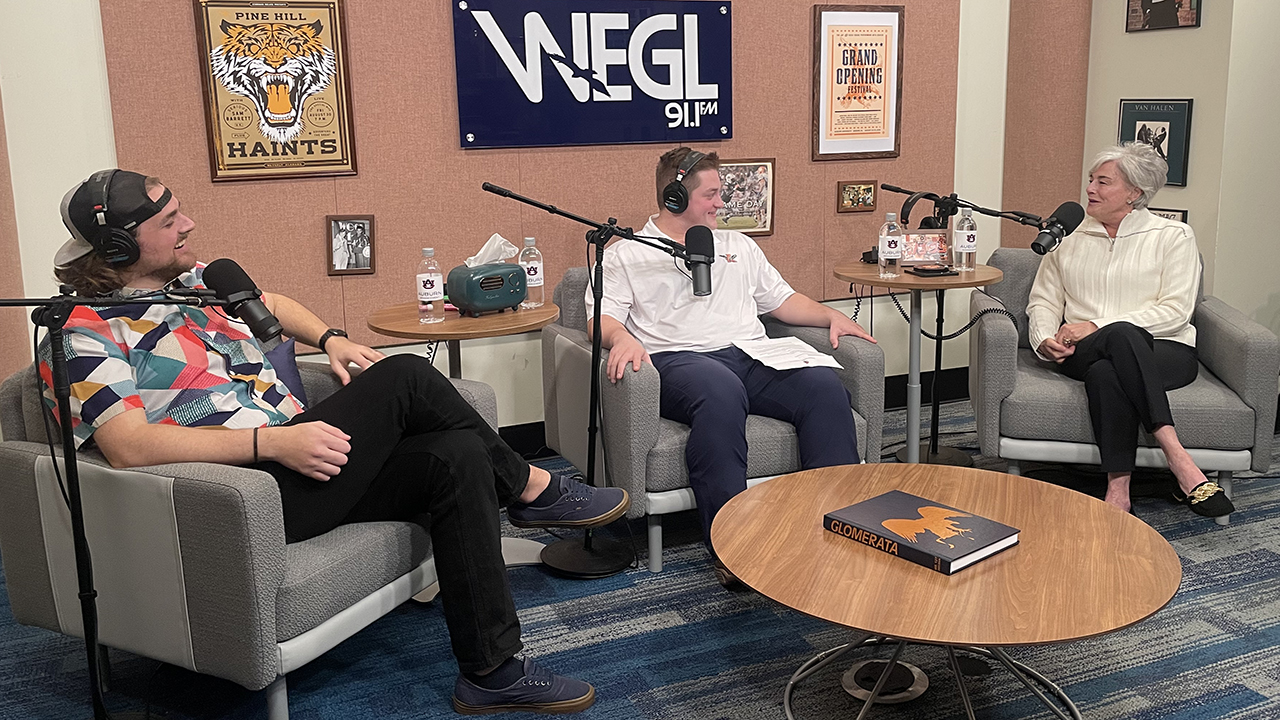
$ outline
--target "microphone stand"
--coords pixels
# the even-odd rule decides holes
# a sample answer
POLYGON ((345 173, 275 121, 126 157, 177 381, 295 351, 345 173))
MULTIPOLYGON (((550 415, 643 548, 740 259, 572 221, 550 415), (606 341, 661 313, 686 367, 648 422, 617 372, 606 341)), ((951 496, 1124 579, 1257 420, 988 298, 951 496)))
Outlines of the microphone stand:
MULTIPOLYGON (((47 328, 51 349, 51 363, 54 393, 56 397, 66 481, 65 489, 70 515, 91 696, 95 720, 111 720, 104 702, 101 674, 105 656, 99 656, 97 608, 90 551, 85 532, 70 397, 70 384, 66 358, 63 328, 76 306, 100 307, 139 304, 157 304, 202 306, 227 304, 200 291, 190 290, 187 297, 83 298, 72 296, 70 287, 62 286, 60 295, 47 298, 0 299, 0 307, 34 307, 31 317, 34 324, 47 328)), ((141 713, 115 714, 119 720, 142 717, 141 713)), ((56 473, 58 460, 51 458, 56 473)))
MULTIPOLYGON (((601 309, 603 294, 603 261, 605 246, 615 236, 637 241, 678 258, 688 259, 684 246, 669 240, 637 235, 629 228, 619 228, 615 218, 609 218, 607 223, 598 223, 485 182, 481 187, 486 191, 509 198, 594 228, 585 235, 587 243, 595 246, 592 290, 594 299, 592 333, 591 377, 586 476, 587 484, 595 486, 597 419, 599 404, 599 367, 602 350, 601 309)), ((634 549, 616 541, 594 542, 592 528, 587 528, 582 545, 570 540, 560 540, 546 546, 541 553, 541 561, 559 574, 580 579, 607 577, 625 570, 634 560, 634 549)))
MULTIPOLYGON (((881 189, 910 196, 902 206, 900 217, 902 227, 908 227, 910 214, 916 202, 922 199, 934 202, 934 214, 920 220, 920 229, 946 229, 949 225, 950 218, 958 214, 960 208, 968 208, 985 215, 1014 221, 1024 225, 1042 227, 1043 221, 1039 216, 1018 211, 1003 211, 986 208, 960 198, 954 193, 943 197, 931 192, 916 192, 888 184, 881 184, 881 189)), ((973 464, 968 454, 953 448, 938 446, 939 428, 940 396, 937 390, 937 380, 941 371, 944 315, 945 290, 939 288, 936 292, 936 318, 934 371, 931 382, 931 404, 930 437, 927 447, 914 448, 904 447, 895 454, 899 462, 909 462, 913 450, 924 456, 923 463, 967 467, 973 464)))

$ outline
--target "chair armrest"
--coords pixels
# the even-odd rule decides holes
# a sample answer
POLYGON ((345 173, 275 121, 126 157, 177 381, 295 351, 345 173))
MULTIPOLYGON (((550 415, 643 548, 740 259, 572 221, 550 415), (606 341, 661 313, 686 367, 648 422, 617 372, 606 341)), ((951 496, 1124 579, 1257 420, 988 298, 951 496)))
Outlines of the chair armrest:
POLYGON ((196 671, 228 679, 251 689, 263 688, 274 680, 279 670, 276 623, 276 596, 283 581, 285 537, 280 492, 274 479, 265 472, 235 466, 205 463, 177 463, 134 469, 162 478, 172 478, 173 498, 196 671))
POLYGON ((609 382, 606 375, 609 352, 604 350, 600 360, 602 426, 601 431, 610 485, 626 489, 633 501, 627 513, 629 518, 642 517, 647 511, 647 462, 649 453, 657 444, 660 420, 660 375, 652 363, 642 363, 639 372, 628 368, 616 383, 609 382))
POLYGON ((761 316, 769 337, 796 337, 820 352, 832 356, 842 366, 836 372, 851 397, 851 406, 867 423, 867 447, 862 450, 863 459, 869 463, 880 462, 884 413, 884 388, 885 370, 884 353, 879 345, 859 338, 849 337, 841 338, 839 348, 831 348, 828 329, 791 325, 770 316, 761 316))
POLYGON ((329 364, 304 360, 296 363, 310 405, 317 405, 342 387, 342 383, 332 371, 329 364))
POLYGON ((450 381, 459 393, 485 420, 496 432, 498 428, 496 393, 492 387, 482 382, 451 378, 450 381))
POLYGON ((1255 441, 1252 451, 1252 470, 1266 472, 1271 460, 1277 402, 1277 379, 1280 374, 1280 339, 1268 329, 1219 299, 1209 296, 1197 307, 1195 318, 1197 333, 1197 353, 1200 361, 1239 396, 1255 413, 1255 441))
MULTIPOLYGON (((659 376, 652 364, 643 364, 640 372, 627 372, 617 384, 605 380, 608 351, 603 350, 601 360, 601 448, 604 458, 597 457, 597 470, 603 469, 609 484, 626 489, 633 499, 628 517, 639 517, 645 513, 645 485, 647 456, 657 442, 659 419, 659 376)), ((585 473, 589 407, 591 342, 584 331, 548 324, 542 331, 544 411, 547 444, 585 473)))
MULTIPOLYGON (((279 661, 276 639, 276 595, 283 579, 284 529, 278 486, 268 473, 239 467, 193 463, 126 469, 107 468, 94 451, 81 453, 80 473, 87 535, 93 549, 102 643, 236 682, 254 690, 266 686, 278 675, 279 661)), ((58 612, 57 607, 77 607, 67 512, 53 479, 46 445, 9 441, 0 445, 1 536, 15 618, 68 634, 79 634, 79 620, 58 612)))
MULTIPOLYGON (((1018 329, 1010 319, 1002 314, 990 313, 980 318, 972 328, 969 344, 969 393, 974 412, 980 449, 984 455, 995 457, 999 453, 1000 410, 1003 400, 1012 393, 1016 382, 1018 339, 1018 329)), ((970 296, 970 317, 986 309, 1005 307, 999 300, 976 289, 970 296)))

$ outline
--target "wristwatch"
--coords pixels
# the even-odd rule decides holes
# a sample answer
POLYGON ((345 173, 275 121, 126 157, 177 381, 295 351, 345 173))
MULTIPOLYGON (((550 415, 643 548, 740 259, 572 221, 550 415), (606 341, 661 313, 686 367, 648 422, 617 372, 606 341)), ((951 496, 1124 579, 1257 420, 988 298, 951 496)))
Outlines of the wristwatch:
POLYGON ((323 352, 325 351, 325 346, 328 340, 333 337, 341 337, 346 338, 348 337, 348 333, 341 329, 333 328, 328 328, 320 337, 317 343, 317 347, 323 352))

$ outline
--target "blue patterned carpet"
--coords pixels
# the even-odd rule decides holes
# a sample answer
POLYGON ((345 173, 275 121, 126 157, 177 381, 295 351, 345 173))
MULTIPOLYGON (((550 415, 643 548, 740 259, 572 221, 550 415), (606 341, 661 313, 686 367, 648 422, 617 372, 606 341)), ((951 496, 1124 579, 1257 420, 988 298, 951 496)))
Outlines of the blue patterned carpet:
MULTIPOLYGON (((534 567, 512 570, 511 578, 528 652, 560 672, 588 679, 598 687, 599 701, 581 718, 735 718, 782 718, 781 689, 795 668, 818 651, 847 640, 848 632, 781 607, 752 593, 727 593, 715 583, 692 515, 668 520, 666 568, 658 575, 639 569, 592 583, 562 580, 534 567)), ((1218 526, 1158 497, 1169 479, 1152 472, 1135 481, 1136 512, 1171 541, 1184 563, 1184 584, 1169 607, 1136 627, 1085 642, 1012 650, 1010 654, 1062 685, 1087 718, 1187 719, 1280 717, 1280 464, 1264 475, 1236 480, 1237 512, 1230 527, 1218 526)), ((438 606, 408 603, 289 677, 291 714, 294 719, 454 718, 449 700, 456 672, 438 606)), ((15 624, 0 583, 0 719, 56 719, 90 717, 81 641, 15 624)), ((153 707, 169 718, 266 718, 265 699, 236 685, 116 652, 111 709, 140 711, 149 692, 153 707)), ((901 705, 877 707, 870 717, 904 720, 962 717, 957 692, 941 650, 912 646, 905 657, 929 673, 932 685, 921 699, 901 705)), ((998 670, 966 678, 979 718, 1051 718, 1014 678, 998 670)), ((795 698, 797 714, 807 718, 853 717, 859 704, 839 690, 838 676, 849 665, 841 659, 806 682, 795 698)), ((943 444, 973 449, 972 421, 967 402, 943 406, 943 444)), ((1100 493, 1100 475, 1042 466, 1029 474, 1100 493)), ((901 412, 886 418, 886 452, 903 440, 901 412)), ((643 543, 643 524, 636 524, 635 542, 643 543)), ((999 464, 980 459, 979 466, 997 469, 999 464)))

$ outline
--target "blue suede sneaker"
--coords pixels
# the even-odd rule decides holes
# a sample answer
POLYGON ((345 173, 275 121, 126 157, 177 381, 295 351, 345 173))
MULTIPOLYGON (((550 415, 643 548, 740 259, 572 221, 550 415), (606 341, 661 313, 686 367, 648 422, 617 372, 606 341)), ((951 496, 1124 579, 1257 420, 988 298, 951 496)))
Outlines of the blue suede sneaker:
POLYGON ((559 487, 559 497, 549 504, 540 504, 536 499, 531 503, 513 503, 507 507, 508 518, 513 526, 524 528, 543 528, 560 527, 581 528, 601 526, 610 523, 623 515, 629 507, 630 501, 628 493, 622 488, 595 488, 581 481, 582 476, 576 473, 551 476, 551 487, 559 487))
POLYGON ((524 677, 505 688, 494 690, 482 688, 461 675, 457 678, 453 700, 454 708, 458 713, 472 715, 522 711, 550 714, 563 714, 580 712, 587 709, 595 702, 595 692, 593 686, 585 682, 556 675, 525 657, 523 661, 524 677))

